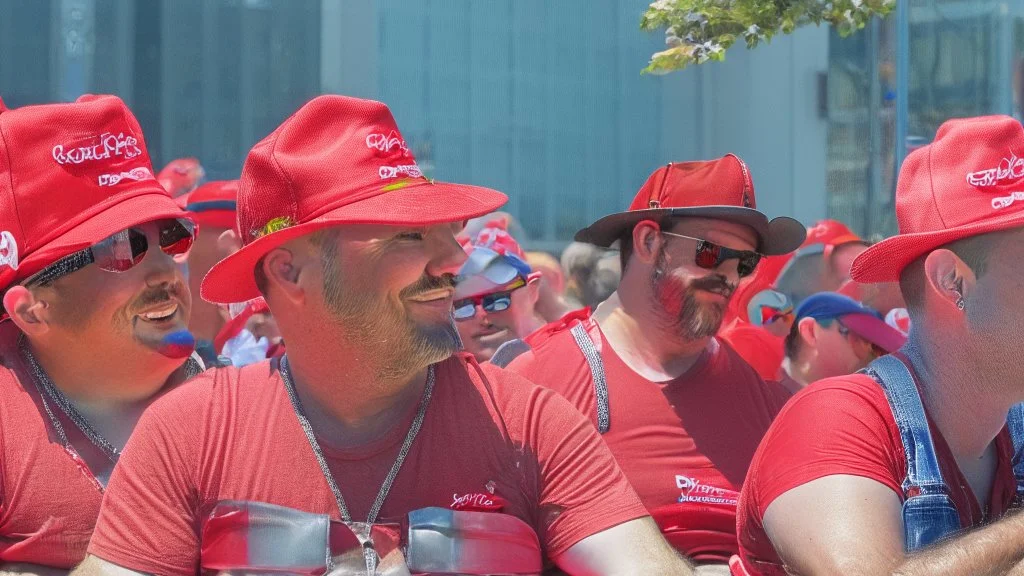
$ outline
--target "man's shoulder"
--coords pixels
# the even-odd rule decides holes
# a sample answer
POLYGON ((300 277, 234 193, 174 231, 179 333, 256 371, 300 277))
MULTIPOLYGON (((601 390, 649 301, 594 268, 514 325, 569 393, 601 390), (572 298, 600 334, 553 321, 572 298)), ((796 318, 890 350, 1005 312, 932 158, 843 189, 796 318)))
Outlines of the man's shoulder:
POLYGON ((470 354, 460 354, 455 356, 482 395, 493 396, 495 407, 503 416, 518 415, 533 415, 537 411, 554 411, 567 410, 575 413, 575 408, 557 392, 545 386, 538 384, 521 374, 486 363, 478 365, 470 354))
POLYGON ((851 418, 865 425, 870 422, 882 423, 895 428, 895 422, 884 391, 881 387, 871 376, 861 373, 855 373, 816 381, 794 394, 776 419, 789 426, 818 427, 824 422, 834 422, 851 418))
POLYGON ((506 365, 508 369, 548 387, 554 374, 548 375, 547 371, 556 367, 560 374, 568 373, 571 365, 584 365, 586 360, 575 341, 572 329, 578 325, 582 325, 589 331, 597 329, 596 323, 591 317, 589 309, 581 309, 567 314, 558 320, 547 324, 522 340, 530 347, 506 365))
POLYGON ((268 395, 260 393, 280 374, 270 360, 239 368, 231 366, 208 369, 189 380, 177 386, 155 401, 148 411, 165 415, 173 414, 176 419, 182 415, 197 417, 208 415, 210 411, 235 410, 244 410, 257 405, 268 395))

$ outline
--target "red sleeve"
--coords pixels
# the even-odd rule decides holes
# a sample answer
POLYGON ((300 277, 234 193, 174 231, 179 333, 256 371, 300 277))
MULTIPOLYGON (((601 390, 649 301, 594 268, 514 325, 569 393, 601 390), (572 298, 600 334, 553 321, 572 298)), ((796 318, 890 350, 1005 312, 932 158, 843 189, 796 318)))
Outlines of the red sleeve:
POLYGON ((123 452, 109 482, 89 549, 90 554, 129 569, 146 573, 191 575, 199 573, 200 537, 199 501, 196 476, 212 377, 207 373, 158 400, 142 416, 123 452))
POLYGON ((538 533, 548 557, 554 559, 585 538, 631 520, 647 516, 647 512, 593 425, 562 397, 552 391, 534 385, 515 375, 488 368, 487 378, 496 383, 495 392, 508 398, 511 390, 518 396, 515 402, 505 402, 510 435, 517 444, 521 443, 536 456, 539 499, 538 533))
POLYGON ((780 495, 794 488, 825 476, 842 474, 866 477, 886 485, 899 494, 905 470, 899 433, 882 389, 867 376, 855 375, 815 383, 792 398, 776 419, 758 449, 747 483, 756 503, 758 515, 762 518, 767 507, 780 495))

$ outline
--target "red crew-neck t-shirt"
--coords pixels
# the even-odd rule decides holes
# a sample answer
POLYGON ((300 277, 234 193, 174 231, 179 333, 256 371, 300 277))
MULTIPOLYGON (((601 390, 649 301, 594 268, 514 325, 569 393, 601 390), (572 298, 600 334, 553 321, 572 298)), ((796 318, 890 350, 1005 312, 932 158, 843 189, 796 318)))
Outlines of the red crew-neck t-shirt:
MULTIPOLYGON (((769 576, 786 574, 762 523, 764 512, 775 499, 787 491, 817 479, 832 475, 853 475, 868 478, 887 485, 903 499, 902 484, 906 475, 906 459, 900 433, 883 389, 869 375, 857 374, 818 381, 797 393, 778 416, 755 455, 741 498, 737 522, 742 563, 749 574, 769 576)), ((949 487, 952 500, 959 512, 962 527, 975 527, 983 522, 982 510, 942 435, 929 417, 932 437, 942 474, 949 487)), ((997 519, 1009 509, 1015 496, 1016 485, 1011 463, 1013 447, 1008 431, 1005 427, 996 439, 998 460, 995 478, 990 495, 989 519, 997 519)))
POLYGON ((0 329, 0 447, 0 563, 29 563, 60 568, 72 568, 83 560, 100 507, 102 496, 101 487, 87 464, 105 458, 98 449, 84 454, 90 443, 51 401, 50 409, 58 416, 69 439, 76 448, 83 451, 82 456, 68 452, 54 430, 41 401, 39 393, 20 353, 18 343, 19 332, 9 324, 0 329))
MULTIPOLYGON (((258 501, 340 518, 333 496, 295 414, 274 360, 239 368, 226 368, 206 373, 156 402, 141 419, 112 477, 89 550, 91 554, 136 571, 166 574, 195 574, 199 568, 202 523, 215 504, 224 500, 258 501)), ((449 507, 471 494, 492 493, 507 502, 501 513, 514 515, 535 528, 547 558, 556 557, 584 538, 647 513, 595 430, 563 399, 514 375, 489 367, 479 367, 469 355, 459 354, 437 365, 435 387, 421 430, 380 511, 379 522, 400 521, 410 511, 430 506, 449 507)), ((355 450, 323 449, 329 466, 355 521, 364 520, 399 450, 414 415, 414 410, 379 441, 355 450)))
POLYGON ((528 338, 532 349, 511 363, 509 369, 562 394, 596 425, 597 407, 591 372, 569 329, 579 322, 601 338, 600 349, 608 386, 610 427, 604 439, 646 507, 652 512, 669 541, 679 550, 698 562, 726 562, 737 550, 735 531, 736 501, 754 451, 787 397, 779 388, 767 386, 749 365, 729 347, 714 338, 696 364, 680 377, 668 382, 652 382, 640 376, 627 366, 612 349, 586 311, 572 313, 528 338))

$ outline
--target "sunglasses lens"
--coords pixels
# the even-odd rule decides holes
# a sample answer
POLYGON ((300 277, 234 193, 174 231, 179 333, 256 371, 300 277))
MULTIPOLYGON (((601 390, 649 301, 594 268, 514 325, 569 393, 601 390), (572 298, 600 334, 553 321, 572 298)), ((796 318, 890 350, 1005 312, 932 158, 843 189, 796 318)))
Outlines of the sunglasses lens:
POLYGON ((757 253, 749 253, 740 257, 738 267, 738 275, 742 278, 750 275, 756 268, 760 260, 761 255, 757 253))
POLYGON ((166 221, 161 223, 160 232, 160 246, 163 252, 171 256, 182 256, 187 255, 193 244, 195 236, 195 226, 188 220, 177 219, 166 221))
POLYGON ((719 246, 706 241, 702 241, 698 243, 696 250, 695 260, 696 265, 705 269, 713 269, 719 265, 719 246))
POLYGON ((500 312, 506 310, 510 307, 511 301, 509 294, 500 294, 489 296, 484 300, 483 305, 484 309, 488 312, 500 312))
POLYGON ((473 301, 469 299, 457 301, 453 304, 453 315, 456 320, 465 320, 471 318, 475 315, 475 305, 473 301))
POLYGON ((138 264, 145 256, 148 246, 148 242, 145 234, 133 229, 128 229, 117 233, 105 239, 91 248, 94 261, 100 269, 112 272, 124 272, 138 264))

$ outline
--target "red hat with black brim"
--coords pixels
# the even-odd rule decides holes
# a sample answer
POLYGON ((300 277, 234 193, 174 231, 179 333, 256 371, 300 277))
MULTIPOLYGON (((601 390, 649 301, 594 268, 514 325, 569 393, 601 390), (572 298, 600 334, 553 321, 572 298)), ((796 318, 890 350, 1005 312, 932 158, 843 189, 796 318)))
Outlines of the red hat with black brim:
POLYGON ((575 235, 576 241, 609 247, 642 220, 659 220, 665 217, 695 217, 716 219, 738 223, 752 229, 758 236, 758 252, 767 255, 787 254, 798 248, 806 237, 806 230, 800 222, 788 217, 780 217, 769 220, 763 213, 757 210, 753 184, 746 164, 735 155, 729 154, 716 160, 678 163, 671 163, 658 169, 648 178, 635 197, 628 211, 604 217, 575 235))
POLYGON ((896 190, 896 208, 899 234, 875 244, 856 258, 851 270, 852 279, 862 283, 898 281, 904 268, 918 258, 946 244, 969 237, 1024 226, 1024 129, 1019 121, 1009 116, 987 116, 946 121, 939 129, 933 142, 909 154, 901 168, 896 190))
POLYGON ((386 105, 375 101, 332 95, 312 99, 249 152, 243 168, 237 198, 238 225, 244 247, 213 267, 202 282, 202 298, 215 303, 241 302, 260 296, 254 277, 255 264, 267 253, 289 241, 318 230, 348 224, 373 224, 403 226, 424 226, 460 222, 492 212, 508 201, 504 194, 484 187, 438 182, 424 177, 386 105))

